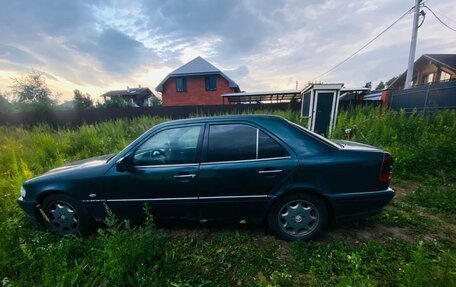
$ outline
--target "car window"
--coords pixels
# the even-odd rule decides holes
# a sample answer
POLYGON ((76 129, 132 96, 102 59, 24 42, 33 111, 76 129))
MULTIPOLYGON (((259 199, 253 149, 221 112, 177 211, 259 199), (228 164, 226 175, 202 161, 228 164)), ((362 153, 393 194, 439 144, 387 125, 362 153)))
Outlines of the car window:
POLYGON ((208 162, 232 161, 241 160, 246 160, 281 157, 288 156, 288 152, 278 143, 268 135, 256 128, 248 125, 236 124, 231 124, 227 125, 212 125, 209 129, 209 135, 208 152, 207 156, 208 162))
POLYGON ((165 130, 157 133, 149 139, 141 146, 136 151, 134 157, 134 165, 138 166, 172 164, 179 164, 194 163, 197 161, 196 154, 199 136, 201 131, 201 126, 193 126, 189 127, 175 128, 165 130))
POLYGON ((276 141, 266 134, 260 130, 259 134, 259 138, 258 143, 259 143, 258 154, 258 158, 267 158, 284 157, 289 155, 287 151, 278 143, 276 141))
POLYGON ((207 156, 209 162, 245 160, 254 159, 256 158, 256 139, 257 129, 251 126, 235 124, 226 125, 211 125, 209 131, 208 153, 207 156))

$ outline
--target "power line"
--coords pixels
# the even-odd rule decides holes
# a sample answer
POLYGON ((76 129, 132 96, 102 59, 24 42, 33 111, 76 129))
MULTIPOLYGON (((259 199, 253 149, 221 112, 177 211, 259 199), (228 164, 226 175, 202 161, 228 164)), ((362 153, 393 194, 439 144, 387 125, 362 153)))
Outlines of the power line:
POLYGON ((365 48, 386 32, 408 14, 411 12, 414 7, 412 7, 407 11, 390 25, 371 40, 364 45, 348 57, 331 68, 325 72, 321 74, 312 80, 313 81, 329 73, 346 62, 352 58, 365 48))
POLYGON ((456 32, 456 29, 453 28, 448 25, 437 16, 431 8, 426 5, 422 5, 426 8, 434 15, 439 22, 449 29, 455 32, 456 32))

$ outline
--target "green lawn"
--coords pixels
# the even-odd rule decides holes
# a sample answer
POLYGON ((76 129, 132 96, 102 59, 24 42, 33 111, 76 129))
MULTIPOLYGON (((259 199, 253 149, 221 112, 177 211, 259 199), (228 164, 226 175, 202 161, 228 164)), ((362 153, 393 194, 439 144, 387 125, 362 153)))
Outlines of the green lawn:
MULTIPOLYGON (((396 161, 394 169, 395 177, 393 184, 397 191, 397 196, 381 215, 372 218, 367 222, 330 226, 327 233, 316 241, 288 243, 276 239, 262 226, 223 224, 218 223, 154 226, 152 218, 142 227, 132 227, 126 222, 118 222, 113 214, 107 221, 107 226, 88 238, 59 238, 28 223, 15 201, 19 194, 19 188, 24 180, 67 162, 92 156, 118 151, 147 129, 167 119, 148 117, 86 125, 76 129, 53 129, 47 126, 27 127, 0 127, 0 279, 4 286, 259 286, 456 286, 456 111, 444 111, 434 115, 413 114, 409 115, 373 108, 359 108, 340 113, 334 137, 341 138, 347 137, 341 131, 351 127, 355 132, 352 139, 382 147, 391 152, 396 161)), ((299 116, 295 113, 282 111, 281 115, 299 123, 299 116)))

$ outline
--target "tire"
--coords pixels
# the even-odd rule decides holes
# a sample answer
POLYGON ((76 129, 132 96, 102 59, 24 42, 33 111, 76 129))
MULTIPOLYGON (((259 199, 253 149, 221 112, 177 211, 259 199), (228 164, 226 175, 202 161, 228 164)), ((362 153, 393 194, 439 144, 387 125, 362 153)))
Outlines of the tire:
POLYGON ((51 229, 60 236, 70 235, 85 236, 93 232, 95 224, 94 221, 88 212, 80 203, 68 196, 60 194, 53 194, 45 198, 41 207, 48 218, 44 220, 51 229))
POLYGON ((324 230, 327 224, 328 218, 328 212, 325 203, 318 197, 309 193, 295 193, 279 199, 278 201, 273 204, 268 214, 268 225, 272 232, 279 238, 287 241, 304 240, 310 240, 321 234, 324 230))

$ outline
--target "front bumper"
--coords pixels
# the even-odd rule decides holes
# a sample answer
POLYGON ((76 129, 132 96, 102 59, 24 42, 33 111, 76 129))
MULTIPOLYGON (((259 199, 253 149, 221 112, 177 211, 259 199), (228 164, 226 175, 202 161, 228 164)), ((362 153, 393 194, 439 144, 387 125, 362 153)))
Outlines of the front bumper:
POLYGON ((34 223, 38 223, 37 216, 36 218, 37 205, 35 201, 28 201, 21 197, 20 196, 17 200, 17 202, 21 209, 23 209, 28 216, 30 220, 34 223))
POLYGON ((326 195, 332 206, 336 222, 343 222, 363 218, 381 213, 381 209, 389 203, 395 195, 395 191, 389 187, 387 190, 368 192, 346 193, 326 195))

